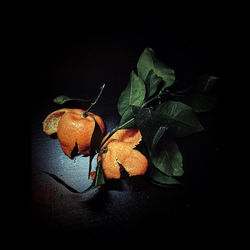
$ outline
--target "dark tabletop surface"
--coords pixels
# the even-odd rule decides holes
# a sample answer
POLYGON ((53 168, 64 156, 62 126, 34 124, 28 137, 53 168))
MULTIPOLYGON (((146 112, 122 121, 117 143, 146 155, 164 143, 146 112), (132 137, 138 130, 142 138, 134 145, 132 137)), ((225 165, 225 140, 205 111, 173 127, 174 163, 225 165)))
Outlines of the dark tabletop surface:
POLYGON ((206 16, 199 15, 200 20, 180 21, 169 20, 161 16, 152 15, 140 17, 122 15, 106 18, 74 20, 70 22, 63 20, 36 21, 33 25, 33 35, 30 41, 33 59, 32 68, 32 83, 31 152, 30 156, 32 220, 31 231, 35 237, 57 238, 90 239, 137 239, 142 236, 152 240, 165 235, 165 230, 171 226, 189 231, 188 225, 193 224, 199 228, 201 225, 216 224, 216 218, 220 216, 218 188, 220 170, 219 157, 220 150, 219 133, 219 109, 198 116, 206 131, 176 141, 182 153, 184 166, 183 186, 162 187, 153 184, 144 176, 140 176, 107 183, 104 187, 86 194, 74 194, 39 170, 43 170, 55 174, 80 192, 89 186, 91 181, 87 179, 88 157, 77 156, 72 160, 65 156, 60 147, 58 140, 42 133, 42 121, 47 115, 60 107, 53 103, 53 98, 59 95, 67 95, 72 97, 91 98, 96 96, 102 83, 106 84, 102 97, 92 111, 102 116, 106 124, 108 132, 120 122, 116 107, 117 99, 128 82, 130 72, 136 69, 137 60, 145 47, 152 47, 159 58, 175 70, 177 80, 190 82, 203 74, 220 75, 218 64, 218 40, 216 36, 218 29, 216 22, 208 22, 206 16))

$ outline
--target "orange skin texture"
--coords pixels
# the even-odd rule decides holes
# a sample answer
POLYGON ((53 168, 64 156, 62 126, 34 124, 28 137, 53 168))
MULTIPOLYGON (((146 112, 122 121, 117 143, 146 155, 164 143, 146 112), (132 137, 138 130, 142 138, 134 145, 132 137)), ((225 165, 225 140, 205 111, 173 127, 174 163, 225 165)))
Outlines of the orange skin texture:
MULTIPOLYGON (((83 115, 85 111, 81 109, 62 109, 52 113, 54 117, 58 114, 62 114, 58 123, 56 133, 57 131, 57 136, 63 151, 68 157, 71 157, 71 153, 77 144, 78 149, 78 153, 85 155, 87 155, 90 153, 89 150, 91 138, 95 127, 95 122, 92 117, 88 115, 85 119, 82 115, 83 115)), ((90 112, 87 112, 94 117, 100 128, 104 135, 105 129, 105 125, 101 117, 90 112)))
MULTIPOLYGON (((130 128, 132 129, 121 129, 119 130, 109 138, 109 140, 102 146, 105 147, 111 142, 114 141, 120 141, 128 143, 128 145, 132 147, 133 148, 141 141, 142 137, 140 132, 139 129, 135 128, 130 128)), ((108 136, 109 135, 106 135, 103 140, 104 141, 108 136)))
MULTIPOLYGON (((119 130, 104 144, 103 148, 107 147, 107 152, 102 154, 102 166, 105 178, 108 179, 118 179, 121 177, 120 170, 120 165, 124 166, 123 167, 130 176, 141 175, 145 174, 148 165, 148 161, 146 157, 139 151, 134 149, 136 145, 140 142, 141 138, 141 134, 139 130, 134 128, 132 129, 125 129, 119 130)), ((98 162, 100 159, 100 154, 98 157, 98 162)))

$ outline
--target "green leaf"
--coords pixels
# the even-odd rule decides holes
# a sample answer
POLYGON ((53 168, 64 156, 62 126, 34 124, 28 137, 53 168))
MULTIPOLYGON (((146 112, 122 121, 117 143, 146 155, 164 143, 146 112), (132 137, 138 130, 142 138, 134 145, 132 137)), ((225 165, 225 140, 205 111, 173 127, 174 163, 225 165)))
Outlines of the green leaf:
POLYGON ((166 185, 170 184, 168 185, 177 184, 183 184, 175 178, 176 177, 168 176, 164 174, 156 168, 152 166, 149 169, 148 173, 150 178, 155 182, 161 184, 166 185))
MULTIPOLYGON (((121 125, 125 123, 131 119, 132 117, 133 119, 134 114, 131 106, 129 106, 123 114, 121 118, 119 126, 120 125, 121 125)), ((125 129, 130 128, 134 126, 134 121, 130 123, 123 128, 125 129)))
POLYGON ((197 86, 197 88, 200 92, 205 93, 207 93, 212 92, 218 83, 218 79, 220 78, 216 77, 207 75, 203 76, 202 76, 200 80, 201 84, 197 86))
POLYGON ((54 99, 53 101, 58 104, 63 104, 68 101, 73 99, 67 96, 61 95, 63 96, 59 96, 55 98, 54 99))
POLYGON ((117 105, 119 114, 122 116, 129 106, 133 105, 134 106, 140 107, 142 104, 145 97, 145 93, 146 93, 144 82, 132 71, 129 82, 126 88, 124 89, 119 98, 118 101, 117 105))
POLYGON ((101 160, 98 163, 98 164, 96 168, 96 174, 94 179, 91 185, 84 191, 83 192, 85 193, 104 184, 105 184, 105 179, 104 174, 102 169, 101 160))
POLYGON ((142 135, 142 139, 146 144, 148 148, 153 148, 157 145, 164 133, 164 132, 169 129, 165 126, 158 126, 158 125, 155 120, 155 115, 153 110, 149 108, 143 108, 138 111, 135 116, 135 125, 139 128, 142 135))
POLYGON ((157 169, 166 175, 171 176, 180 176, 184 173, 183 169, 182 156, 176 143, 172 140, 168 139, 168 140, 161 144, 157 146, 157 149, 149 151, 150 157, 153 164, 157 169))
MULTIPOLYGON (((129 106, 124 113, 121 118, 119 126, 120 126, 124 124, 130 120, 135 117, 136 113, 138 112, 140 108, 139 108, 135 106, 129 106)), ((131 128, 135 127, 135 120, 133 120, 126 125, 121 128, 125 129, 131 128)))
POLYGON ((151 146, 152 142, 152 137, 154 133, 153 131, 155 130, 153 118, 153 111, 149 108, 143 108, 145 109, 140 109, 140 112, 137 113, 135 117, 135 123, 138 128, 139 128, 142 135, 143 140, 149 148, 151 146))
POLYGON ((152 143, 152 148, 155 148, 161 138, 165 132, 165 131, 169 129, 166 127, 159 127, 159 128, 156 132, 153 138, 152 143))
POLYGON ((189 135, 193 133, 199 132, 204 130, 198 119, 192 109, 192 108, 185 104, 180 102, 172 101, 168 101, 159 105, 154 112, 155 116, 154 118, 157 124, 159 124, 162 126, 166 126, 171 129, 175 137, 180 137, 189 135))
POLYGON ((102 131, 101 131, 100 127, 96 121, 93 115, 90 115, 88 112, 88 116, 89 115, 94 119, 95 123, 94 131, 93 132, 90 143, 90 151, 89 168, 89 176, 91 171, 92 165, 92 161, 94 157, 97 153, 101 144, 103 137, 102 131))
POLYGON ((92 100, 87 100, 76 98, 71 98, 67 96, 61 95, 63 96, 59 96, 53 99, 53 103, 54 102, 60 105, 66 105, 70 107, 78 107, 84 109, 85 109, 89 108, 92 102, 92 100))
POLYGON ((147 78, 146 76, 145 82, 146 88, 147 98, 153 96, 157 90, 157 88, 159 84, 162 80, 162 78, 157 76, 154 72, 155 71, 151 70, 148 73, 147 78))
POLYGON ((155 76, 162 78, 162 79, 164 83, 162 90, 170 86, 174 83, 175 79, 175 74, 174 70, 170 68, 161 62, 157 59, 154 52, 152 48, 146 48, 141 55, 139 59, 137 64, 138 76, 145 81, 148 75, 151 70, 157 75, 155 76))
POLYGON ((219 95, 218 82, 218 78, 213 76, 203 76, 201 79, 200 83, 198 84, 188 92, 186 94, 184 97, 180 98, 180 102, 181 101, 192 107, 193 111, 198 113, 201 112, 206 112, 211 110, 215 108, 217 104, 219 95))

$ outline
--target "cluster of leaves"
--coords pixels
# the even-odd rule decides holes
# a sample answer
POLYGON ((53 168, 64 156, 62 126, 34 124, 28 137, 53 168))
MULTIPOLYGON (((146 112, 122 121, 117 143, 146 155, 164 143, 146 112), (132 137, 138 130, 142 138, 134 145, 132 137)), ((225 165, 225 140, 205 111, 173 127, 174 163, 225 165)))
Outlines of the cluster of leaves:
POLYGON ((168 88, 173 85, 175 81, 175 71, 158 60, 152 48, 146 48, 141 55, 137 64, 137 74, 133 71, 131 72, 130 79, 126 87, 120 95, 117 106, 121 118, 120 123, 120 127, 127 128, 138 127, 141 132, 143 140, 146 146, 149 163, 149 168, 148 173, 152 180, 161 184, 178 184, 179 182, 175 177, 183 175, 183 163, 181 153, 175 141, 175 137, 181 137, 190 135, 194 133, 202 131, 203 127, 194 112, 206 112, 213 108, 216 104, 218 92, 215 91, 215 87, 217 78, 210 76, 204 76, 199 83, 191 88, 187 91, 180 91, 173 94, 168 88), (186 95, 179 95, 181 93, 186 95))

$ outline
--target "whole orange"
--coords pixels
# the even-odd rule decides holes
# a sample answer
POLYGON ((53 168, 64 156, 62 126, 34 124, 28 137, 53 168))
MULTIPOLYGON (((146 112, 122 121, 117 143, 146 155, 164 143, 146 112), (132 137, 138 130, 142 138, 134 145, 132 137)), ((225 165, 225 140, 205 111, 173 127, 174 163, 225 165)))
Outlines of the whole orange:
POLYGON ((62 149, 65 154, 69 157, 71 157, 73 149, 74 150, 76 146, 79 154, 88 155, 89 153, 91 139, 95 126, 95 122, 93 118, 94 117, 104 135, 105 129, 105 125, 101 117, 90 112, 86 117, 82 117, 85 111, 81 109, 73 109, 65 108, 53 112, 48 115, 45 119, 43 123, 43 130, 46 134, 50 135, 57 132, 57 137, 60 143, 62 149), (93 117, 89 116, 92 115, 93 117))

